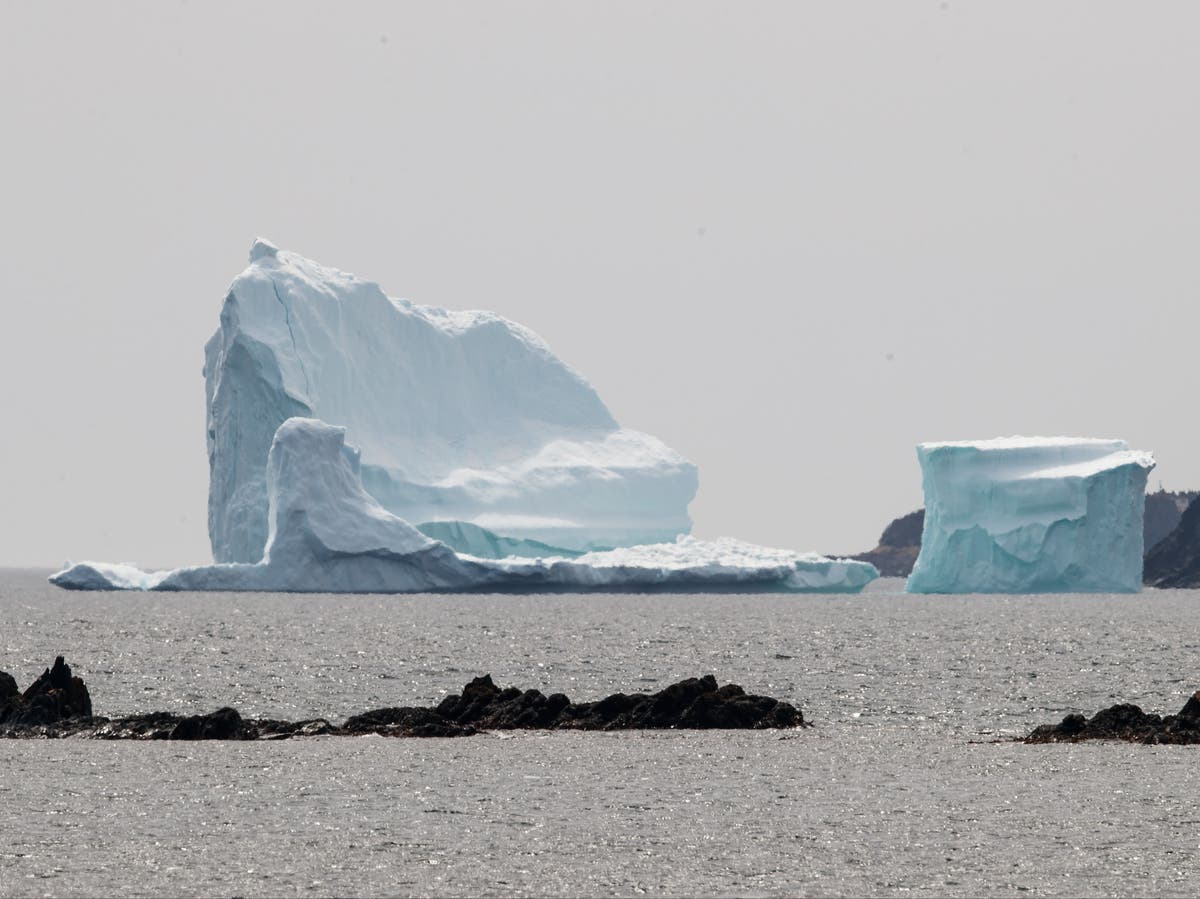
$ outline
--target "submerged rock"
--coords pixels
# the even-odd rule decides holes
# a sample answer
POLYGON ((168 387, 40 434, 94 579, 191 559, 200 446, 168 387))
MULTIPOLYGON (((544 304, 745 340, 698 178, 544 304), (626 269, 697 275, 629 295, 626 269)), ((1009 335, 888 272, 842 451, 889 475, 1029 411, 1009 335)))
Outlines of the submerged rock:
MULTIPOLYGON (((402 737, 467 737, 487 730, 541 729, 606 730, 647 729, 745 729, 793 728, 805 725, 801 711, 791 704, 771 697, 747 694, 738 684, 719 685, 712 674, 677 682, 656 693, 617 693, 595 702, 573 703, 565 694, 497 687, 489 674, 471 680, 460 693, 446 697, 435 707, 399 707, 375 709, 349 718, 339 727, 322 718, 296 722, 243 718, 237 710, 227 706, 205 715, 182 716, 160 712, 115 719, 92 717, 89 697, 84 712, 80 697, 87 697, 86 688, 59 657, 53 670, 48 670, 25 695, 54 677, 61 684, 65 675, 73 691, 57 708, 73 712, 56 717, 23 713, 34 706, 21 706, 22 714, 3 715, 7 675, 0 677, 0 738, 46 738, 77 737, 97 739, 166 740, 244 740, 285 739, 304 736, 373 734, 402 737)), ((37 696, 49 695, 44 688, 37 696)))
POLYGON ((1102 710, 1089 719, 1080 714, 1067 715, 1058 725, 1043 725, 1036 728, 1023 742, 1033 744, 1060 742, 1079 742, 1087 740, 1119 740, 1147 744, 1200 744, 1200 692, 1196 692, 1187 702, 1178 714, 1165 716, 1143 712, 1142 708, 1132 704, 1118 704, 1102 710))
POLYGON ((348 718, 339 731, 347 735, 376 734, 386 736, 445 737, 472 736, 479 732, 474 727, 453 722, 438 713, 436 709, 417 707, 393 707, 373 710, 348 718))

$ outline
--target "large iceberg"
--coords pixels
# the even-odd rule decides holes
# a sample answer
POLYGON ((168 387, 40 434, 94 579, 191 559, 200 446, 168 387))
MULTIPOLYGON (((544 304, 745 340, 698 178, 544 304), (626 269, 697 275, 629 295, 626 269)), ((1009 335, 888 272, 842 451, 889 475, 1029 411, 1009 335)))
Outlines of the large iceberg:
POLYGON ((906 587, 912 593, 1139 592, 1142 582, 1144 487, 1154 463, 1151 453, 1132 450, 1121 440, 1011 437, 977 442, 924 443, 918 446, 926 508, 920 552, 906 587))
MULTIPOLYGON (((695 466, 655 437, 620 428, 593 388, 529 330, 490 312, 448 311, 387 297, 378 286, 259 241, 251 249, 249 266, 235 279, 224 302, 218 330, 206 345, 207 440, 210 463, 209 528, 214 558, 219 562, 259 562, 268 539, 267 456, 277 429, 289 417, 313 417, 347 429, 349 440, 361 449, 361 479, 366 490, 384 508, 411 523, 467 523, 510 541, 509 551, 536 552, 537 543, 573 552, 668 541, 691 530, 687 507, 698 486, 695 466)), ((449 530, 443 534, 464 549, 483 547, 477 531, 449 530)))
POLYGON ((131 564, 71 563, 50 581, 68 589, 289 591, 294 592, 553 592, 557 591, 796 592, 856 592, 879 574, 867 563, 759 547, 729 539, 702 541, 691 538, 687 507, 697 488, 696 468, 652 436, 620 428, 588 383, 553 355, 534 333, 489 312, 451 312, 388 298, 377 286, 278 249, 256 240, 248 268, 235 280, 222 308, 220 328, 206 346, 207 439, 210 461, 209 528, 216 565, 147 572, 131 564))
POLYGON ((64 588, 99 590, 125 589, 146 590, 338 592, 582 592, 586 591, 761 592, 856 592, 878 575, 871 564, 759 547, 728 539, 707 542, 684 536, 673 542, 589 553, 575 557, 485 559, 459 553, 388 511, 362 486, 360 452, 346 445, 346 429, 310 419, 291 418, 277 429, 264 466, 268 530, 264 557, 258 563, 227 563, 147 573, 132 566, 82 562, 52 576, 50 581, 64 588))

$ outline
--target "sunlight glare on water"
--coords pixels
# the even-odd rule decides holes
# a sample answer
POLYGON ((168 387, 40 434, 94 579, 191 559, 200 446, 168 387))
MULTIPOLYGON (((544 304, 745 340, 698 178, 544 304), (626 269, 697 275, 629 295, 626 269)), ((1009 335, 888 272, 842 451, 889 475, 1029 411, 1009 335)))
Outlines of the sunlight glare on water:
POLYGON ((341 718, 377 706, 434 703, 478 674, 491 673, 498 684, 565 692, 581 701, 619 690, 649 690, 704 672, 798 704, 814 728, 793 732, 510 733, 455 740, 322 738, 274 743, 130 743, 7 741, 0 743, 0 895, 164 894, 692 894, 1065 895, 1194 893, 1200 835, 1200 748, 1097 744, 1028 747, 992 739, 1022 735, 1036 725, 1123 701, 1173 713, 1197 687, 1197 591, 1149 591, 1137 596, 908 596, 896 580, 879 582, 859 596, 331 596, 70 593, 47 586, 42 572, 0 572, 0 665, 24 686, 60 653, 87 680, 98 715, 160 710, 191 714, 233 704, 246 716, 341 718))

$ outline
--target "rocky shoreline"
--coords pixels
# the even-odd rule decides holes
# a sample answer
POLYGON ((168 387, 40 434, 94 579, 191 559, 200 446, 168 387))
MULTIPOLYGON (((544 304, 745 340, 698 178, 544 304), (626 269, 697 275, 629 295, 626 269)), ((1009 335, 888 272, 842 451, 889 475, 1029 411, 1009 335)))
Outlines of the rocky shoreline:
POLYGON ((747 694, 738 684, 719 685, 712 674, 683 680, 654 693, 616 693, 595 702, 574 703, 564 694, 496 687, 489 674, 474 679, 458 694, 448 696, 435 707, 394 707, 377 709, 354 715, 338 726, 325 719, 294 721, 243 718, 236 709, 225 707, 204 715, 182 716, 162 711, 113 719, 94 715, 89 690, 61 656, 22 694, 13 676, 0 671, 0 738, 41 739, 69 737, 114 740, 273 740, 312 736, 352 736, 370 734, 398 737, 462 737, 494 730, 536 729, 541 730, 780 729, 806 726, 801 711, 789 703, 766 696, 747 694))
MULTIPOLYGON (((595 702, 573 702, 565 694, 497 687, 489 674, 474 678, 462 690, 429 707, 385 707, 356 714, 337 725, 322 717, 296 721, 245 717, 229 706, 206 714, 185 716, 161 711, 110 719, 94 714, 89 688, 60 655, 23 693, 12 676, 0 670, 0 739, 197 740, 276 740, 314 736, 465 737, 493 731, 536 730, 794 729, 808 726, 800 709, 787 702, 767 696, 748 694, 737 684, 719 685, 713 675, 685 679, 654 693, 615 693, 595 702)), ((1200 745, 1200 690, 1174 715, 1161 716, 1127 703, 1113 705, 1088 718, 1081 714, 1069 714, 1060 723, 1041 725, 1020 741, 1029 744, 1116 740, 1145 744, 1200 745)))

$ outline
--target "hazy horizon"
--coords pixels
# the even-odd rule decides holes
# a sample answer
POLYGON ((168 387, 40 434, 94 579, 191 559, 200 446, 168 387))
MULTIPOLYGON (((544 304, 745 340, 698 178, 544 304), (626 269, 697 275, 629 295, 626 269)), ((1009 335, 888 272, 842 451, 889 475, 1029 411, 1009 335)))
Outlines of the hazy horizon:
POLYGON ((172 566, 209 560, 202 350, 254 236, 378 283, 389 295, 451 308, 489 308, 534 330, 593 384, 621 424, 658 436, 700 466, 693 532, 803 550, 850 553, 871 548, 887 522, 922 505, 917 442, 1024 434, 1118 437, 1157 456, 1150 488, 1200 489, 1200 461, 1176 385, 1190 382, 1186 340, 1196 320, 1194 247, 1200 231, 1200 59, 1194 51, 1200 8, 1190 4, 749 3, 140 4, 7 5, 0 35, 0 98, 6 119, 1 284, 11 323, 0 340, 6 423, 0 565, 50 565, 81 558, 172 566))

